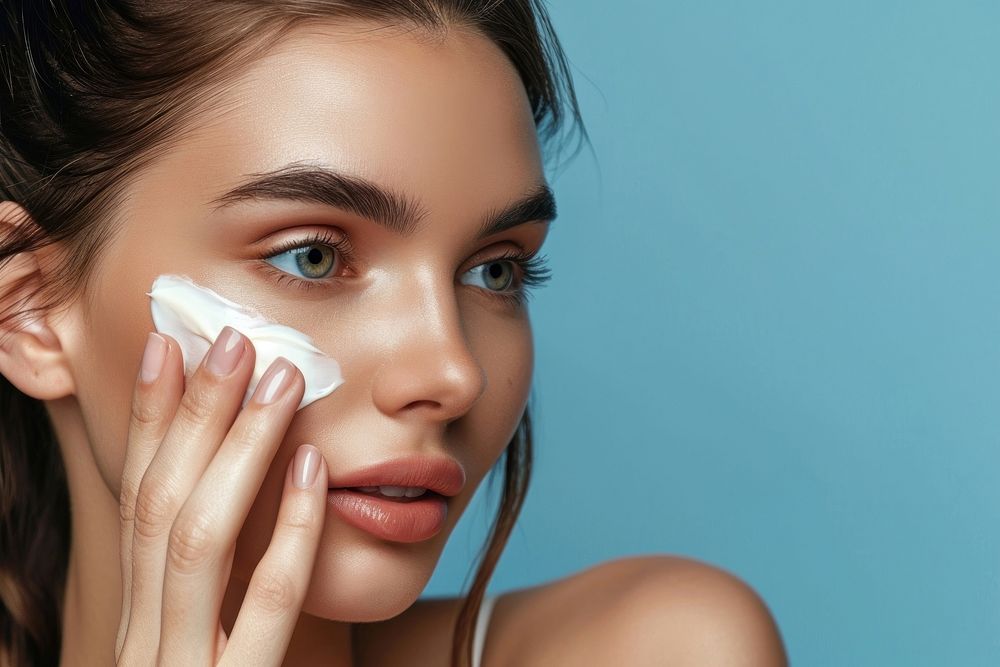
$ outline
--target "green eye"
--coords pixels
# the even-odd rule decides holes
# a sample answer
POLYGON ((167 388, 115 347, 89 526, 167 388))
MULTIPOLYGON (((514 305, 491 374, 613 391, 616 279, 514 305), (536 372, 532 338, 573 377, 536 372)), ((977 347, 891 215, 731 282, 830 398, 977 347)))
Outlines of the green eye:
POLYGON ((336 258, 335 250, 327 245, 319 244, 312 244, 283 252, 268 259, 274 265, 281 269, 294 275, 298 272, 303 278, 312 279, 321 279, 327 276, 334 267, 336 258))
MULTIPOLYGON (((507 291, 514 281, 514 272, 511 261, 504 260, 499 261, 491 261, 472 268, 465 274, 481 281, 480 286, 492 291, 507 291)), ((463 279, 463 284, 478 284, 467 282, 463 279)))

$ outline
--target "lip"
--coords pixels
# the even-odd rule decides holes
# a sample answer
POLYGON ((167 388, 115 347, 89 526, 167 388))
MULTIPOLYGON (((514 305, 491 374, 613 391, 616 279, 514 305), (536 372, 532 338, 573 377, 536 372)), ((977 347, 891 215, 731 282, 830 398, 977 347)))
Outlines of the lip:
POLYGON ((410 456, 379 463, 357 470, 330 477, 327 499, 328 507, 347 523, 385 540, 408 543, 427 540, 439 533, 447 518, 449 498, 458 494, 464 487, 466 479, 464 468, 450 457, 434 458, 410 456), (357 491, 349 487, 367 487, 372 486, 402 486, 421 487, 429 490, 423 496, 396 500, 357 491))
POLYGON ((336 514, 345 522, 384 540, 406 543, 420 542, 431 538, 438 534, 444 526, 448 512, 448 499, 435 493, 427 493, 422 497, 406 502, 397 501, 348 489, 330 489, 327 498, 328 509, 336 514))
POLYGON ((464 468, 456 461, 449 457, 433 458, 418 456, 408 456, 394 459, 349 472, 339 473, 331 470, 328 486, 330 490, 345 489, 351 487, 382 486, 397 486, 422 487, 446 497, 458 495, 465 486, 466 478, 464 468))

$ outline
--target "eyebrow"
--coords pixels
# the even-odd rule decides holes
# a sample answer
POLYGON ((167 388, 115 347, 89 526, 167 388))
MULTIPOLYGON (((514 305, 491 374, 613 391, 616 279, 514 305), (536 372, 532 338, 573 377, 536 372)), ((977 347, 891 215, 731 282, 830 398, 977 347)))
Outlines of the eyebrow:
MULTIPOLYGON (((337 171, 328 167, 291 164, 273 171, 251 174, 250 179, 224 194, 209 201, 214 211, 246 200, 287 200, 321 204, 343 209, 370 220, 401 236, 407 236, 414 233, 428 213, 419 201, 362 177, 337 171)), ((556 218, 556 205, 553 193, 544 181, 534 186, 527 195, 510 204, 489 210, 483 217, 476 238, 481 239, 527 222, 550 222, 556 218)))

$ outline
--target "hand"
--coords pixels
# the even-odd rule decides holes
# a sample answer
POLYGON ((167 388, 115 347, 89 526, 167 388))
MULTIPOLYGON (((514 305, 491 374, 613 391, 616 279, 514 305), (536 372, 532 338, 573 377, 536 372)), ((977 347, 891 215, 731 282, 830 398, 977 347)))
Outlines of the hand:
MULTIPOLYGON (((255 569, 230 637, 226 636, 220 620, 221 603, 228 584, 238 534, 306 389, 301 371, 281 356, 267 371, 244 409, 240 409, 254 366, 256 353, 250 340, 226 326, 185 388, 182 356, 176 339, 162 335, 167 347, 160 377, 148 384, 149 373, 141 371, 135 387, 121 487, 121 567, 123 583, 123 602, 115 652, 117 665, 281 665, 307 590, 324 521, 328 473, 325 460, 313 445, 301 445, 286 472, 283 496, 271 543, 255 569), (294 463, 308 459, 317 474, 304 490, 294 484, 303 478, 294 463), (273 394, 268 380, 280 373, 285 381, 273 394)), ((152 335, 144 359, 154 359, 157 341, 152 335)))

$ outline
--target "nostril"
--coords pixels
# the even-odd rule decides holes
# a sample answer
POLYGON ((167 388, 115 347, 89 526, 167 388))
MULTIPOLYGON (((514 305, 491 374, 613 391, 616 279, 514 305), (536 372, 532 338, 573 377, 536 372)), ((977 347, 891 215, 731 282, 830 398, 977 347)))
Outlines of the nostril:
POLYGON ((423 408, 435 410, 439 410, 443 406, 439 402, 431 400, 416 400, 406 405, 404 409, 410 410, 423 408))

